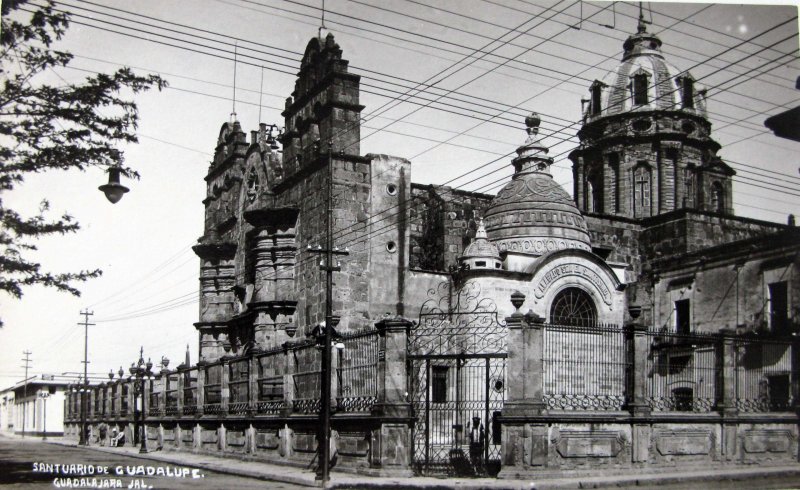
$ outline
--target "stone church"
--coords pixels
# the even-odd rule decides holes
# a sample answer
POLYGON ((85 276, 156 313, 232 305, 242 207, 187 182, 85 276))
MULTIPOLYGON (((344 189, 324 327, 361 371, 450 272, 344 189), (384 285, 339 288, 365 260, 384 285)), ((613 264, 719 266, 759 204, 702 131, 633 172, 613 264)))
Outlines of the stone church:
MULTIPOLYGON (((495 196, 413 182, 409 160, 384 154, 361 155, 359 83, 332 34, 310 39, 280 124, 262 124, 248 135, 236 120, 222 125, 206 180, 205 227, 194 250, 200 258, 200 364, 165 371, 150 387, 152 401, 146 437, 168 448, 243 454, 272 461, 313 463, 316 447, 316 414, 319 409, 319 351, 313 332, 325 319, 325 278, 317 251, 326 244, 328 223, 333 230, 332 243, 342 251, 333 278, 333 312, 336 318, 332 420, 338 467, 364 473, 529 476, 549 471, 797 461, 800 346, 795 340, 800 316, 800 234, 794 226, 734 216, 732 170, 719 156, 706 111, 706 90, 688 73, 668 63, 661 51, 662 41, 640 21, 637 32, 627 38, 618 68, 588 86, 578 146, 569 156, 573 166, 572 196, 552 179, 549 149, 539 134, 540 116, 527 116, 511 179, 495 196)), ((97 394, 98 407, 110 407, 121 396, 112 381, 97 394)))

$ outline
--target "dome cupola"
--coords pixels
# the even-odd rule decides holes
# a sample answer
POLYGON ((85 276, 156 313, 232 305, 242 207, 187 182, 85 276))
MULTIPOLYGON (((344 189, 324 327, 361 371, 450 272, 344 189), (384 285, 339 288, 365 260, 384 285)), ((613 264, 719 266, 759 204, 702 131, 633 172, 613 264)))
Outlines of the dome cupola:
MULTIPOLYGON (((591 250, 590 241, 585 221, 569 194, 554 180, 548 169, 554 160, 547 155, 549 150, 537 136, 541 120, 535 112, 526 118, 528 138, 517 150, 517 155, 512 162, 515 172, 511 180, 494 198, 485 215, 487 238, 496 245, 501 252, 536 257, 551 251, 572 248, 591 250)), ((517 270, 516 266, 508 266, 512 270, 517 270)))
POLYGON ((577 134, 581 145, 568 156, 573 163, 573 194, 578 207, 583 213, 614 215, 637 219, 651 217, 683 208, 691 208, 731 214, 730 181, 733 170, 717 161, 716 153, 721 146, 711 138, 711 124, 707 118, 705 90, 688 71, 682 71, 667 61, 661 51, 662 41, 655 35, 648 32, 641 10, 637 30, 624 41, 621 62, 601 80, 595 80, 589 87, 589 100, 583 99, 583 125, 577 134))
POLYGON ((469 267, 470 270, 498 270, 502 268, 502 262, 498 247, 493 243, 488 240, 486 230, 482 219, 479 219, 475 237, 471 243, 466 248, 459 259, 460 263, 469 267))
POLYGON ((587 123, 613 115, 632 112, 643 112, 655 110, 682 110, 694 115, 705 117, 706 113, 705 100, 705 89, 697 85, 690 72, 683 72, 665 60, 661 51, 662 41, 656 36, 647 32, 641 13, 637 32, 627 38, 623 45, 623 54, 621 63, 601 80, 596 80, 590 87, 590 99, 584 109, 584 118, 587 123))

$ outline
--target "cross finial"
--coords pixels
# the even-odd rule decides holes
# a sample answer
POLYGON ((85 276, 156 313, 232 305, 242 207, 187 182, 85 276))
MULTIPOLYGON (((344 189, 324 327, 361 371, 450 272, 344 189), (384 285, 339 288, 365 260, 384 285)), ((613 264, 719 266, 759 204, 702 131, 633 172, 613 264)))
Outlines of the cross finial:
POLYGON ((637 32, 641 34, 646 32, 646 24, 644 20, 643 9, 642 2, 639 2, 639 19, 637 28, 637 32))

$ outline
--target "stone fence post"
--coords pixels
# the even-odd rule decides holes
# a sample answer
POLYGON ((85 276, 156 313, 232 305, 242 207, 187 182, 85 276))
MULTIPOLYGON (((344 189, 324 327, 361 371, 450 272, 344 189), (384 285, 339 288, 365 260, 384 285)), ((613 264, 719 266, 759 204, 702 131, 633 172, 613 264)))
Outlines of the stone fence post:
POLYGON ((377 370, 377 402, 374 410, 380 413, 403 416, 410 416, 410 404, 407 398, 407 379, 406 368, 407 340, 410 328, 412 324, 408 319, 400 317, 382 319, 375 324, 378 331, 379 339, 377 370))
POLYGON ((647 336, 648 326, 634 322, 625 325, 626 353, 629 370, 626 382, 626 388, 627 407, 633 416, 644 416, 650 413, 650 407, 646 400, 646 385, 648 374, 646 370, 646 362, 649 351, 649 340, 647 336))
POLYGON ((718 383, 717 388, 718 392, 717 409, 723 416, 727 416, 736 415, 738 411, 736 407, 736 360, 735 329, 729 328, 723 328, 719 330, 719 338, 717 346, 718 383))
POLYGON ((184 413, 184 397, 185 377, 185 373, 188 371, 184 368, 183 370, 179 365, 176 371, 177 376, 176 397, 176 414, 178 417, 182 417, 184 413))
POLYGON ((791 352, 791 365, 792 373, 796 373, 791 377, 791 389, 790 393, 792 405, 791 409, 800 416, 800 380, 796 379, 800 371, 800 340, 796 337, 792 337, 791 352))
POLYGON ((502 461, 503 469, 499 477, 511 477, 531 471, 530 466, 545 466, 547 455, 547 427, 545 423, 529 422, 526 418, 541 415, 546 412, 546 404, 544 398, 543 373, 544 322, 542 318, 532 313, 524 315, 520 311, 526 296, 518 291, 511 295, 511 301, 516 309, 515 313, 505 319, 508 327, 508 358, 506 367, 507 397, 500 420, 502 427, 502 461))
POLYGON ((261 352, 254 350, 250 352, 248 372, 248 414, 253 415, 256 413, 257 407, 259 400, 259 359, 258 354, 261 352))
POLYGON ((284 342, 282 346, 284 350, 283 383, 283 391, 284 409, 282 415, 283 416, 287 417, 293 413, 294 385, 294 380, 293 373, 297 371, 293 361, 293 356, 290 342, 284 342))
POLYGON ((197 363, 197 375, 195 399, 196 399, 196 416, 202 416, 204 412, 205 398, 205 384, 206 370, 205 372, 206 363, 202 361, 197 363))
POLYGON ((159 382, 157 383, 160 387, 159 393, 159 400, 158 413, 162 416, 166 414, 166 405, 167 391, 169 380, 169 371, 163 370, 161 373, 159 382))
POLYGON ((379 336, 378 359, 376 368, 377 382, 377 401, 372 410, 373 415, 378 415, 386 419, 395 419, 381 422, 379 432, 373 439, 379 441, 379 449, 373 453, 373 464, 387 469, 394 468, 401 471, 408 471, 412 460, 413 442, 411 436, 411 404, 408 399, 408 385, 407 362, 408 346, 407 341, 412 322, 405 318, 398 316, 391 318, 385 318, 375 323, 379 336))
POLYGON ((227 415, 228 413, 230 401, 230 359, 223 359, 221 363, 221 373, 220 377, 221 381, 221 391, 220 412, 223 417, 227 415))
POLYGON ((719 339, 717 343, 717 364, 719 371, 717 375, 718 383, 717 409, 723 417, 721 448, 722 457, 726 460, 735 460, 737 452, 737 423, 730 419, 738 414, 736 404, 736 357, 735 328, 721 328, 719 332, 719 339))
MULTIPOLYGON (((627 359, 628 369, 625 386, 627 407, 634 418, 648 417, 652 410, 646 399, 646 386, 648 373, 646 367, 646 363, 650 346, 647 334, 648 326, 635 321, 626 325, 624 330, 626 350, 625 355, 627 359)), ((632 428, 632 458, 635 463, 648 461, 650 452, 651 425, 643 421, 641 423, 634 421, 632 428)))

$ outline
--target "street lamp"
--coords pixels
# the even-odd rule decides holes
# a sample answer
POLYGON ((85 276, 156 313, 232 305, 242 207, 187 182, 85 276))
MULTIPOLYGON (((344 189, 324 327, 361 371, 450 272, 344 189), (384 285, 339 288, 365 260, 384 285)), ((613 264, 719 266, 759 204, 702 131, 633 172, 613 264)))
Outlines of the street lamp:
POLYGON ((47 440, 46 433, 46 415, 47 411, 46 402, 50 394, 49 392, 39 392, 38 395, 43 401, 43 440, 47 440))
POLYGON ((137 364, 132 363, 129 369, 132 376, 135 376, 138 382, 135 386, 139 386, 139 393, 141 397, 140 422, 141 428, 140 436, 141 442, 140 453, 147 453, 146 441, 145 414, 146 405, 145 398, 145 379, 154 376, 152 369, 153 363, 148 359, 146 365, 143 358, 143 347, 140 347, 140 357, 137 364))
POLYGON ((113 204, 117 203, 129 189, 120 183, 120 179, 121 169, 117 166, 113 166, 108 169, 109 175, 109 179, 107 184, 98 187, 99 190, 103 192, 108 200, 113 204))

